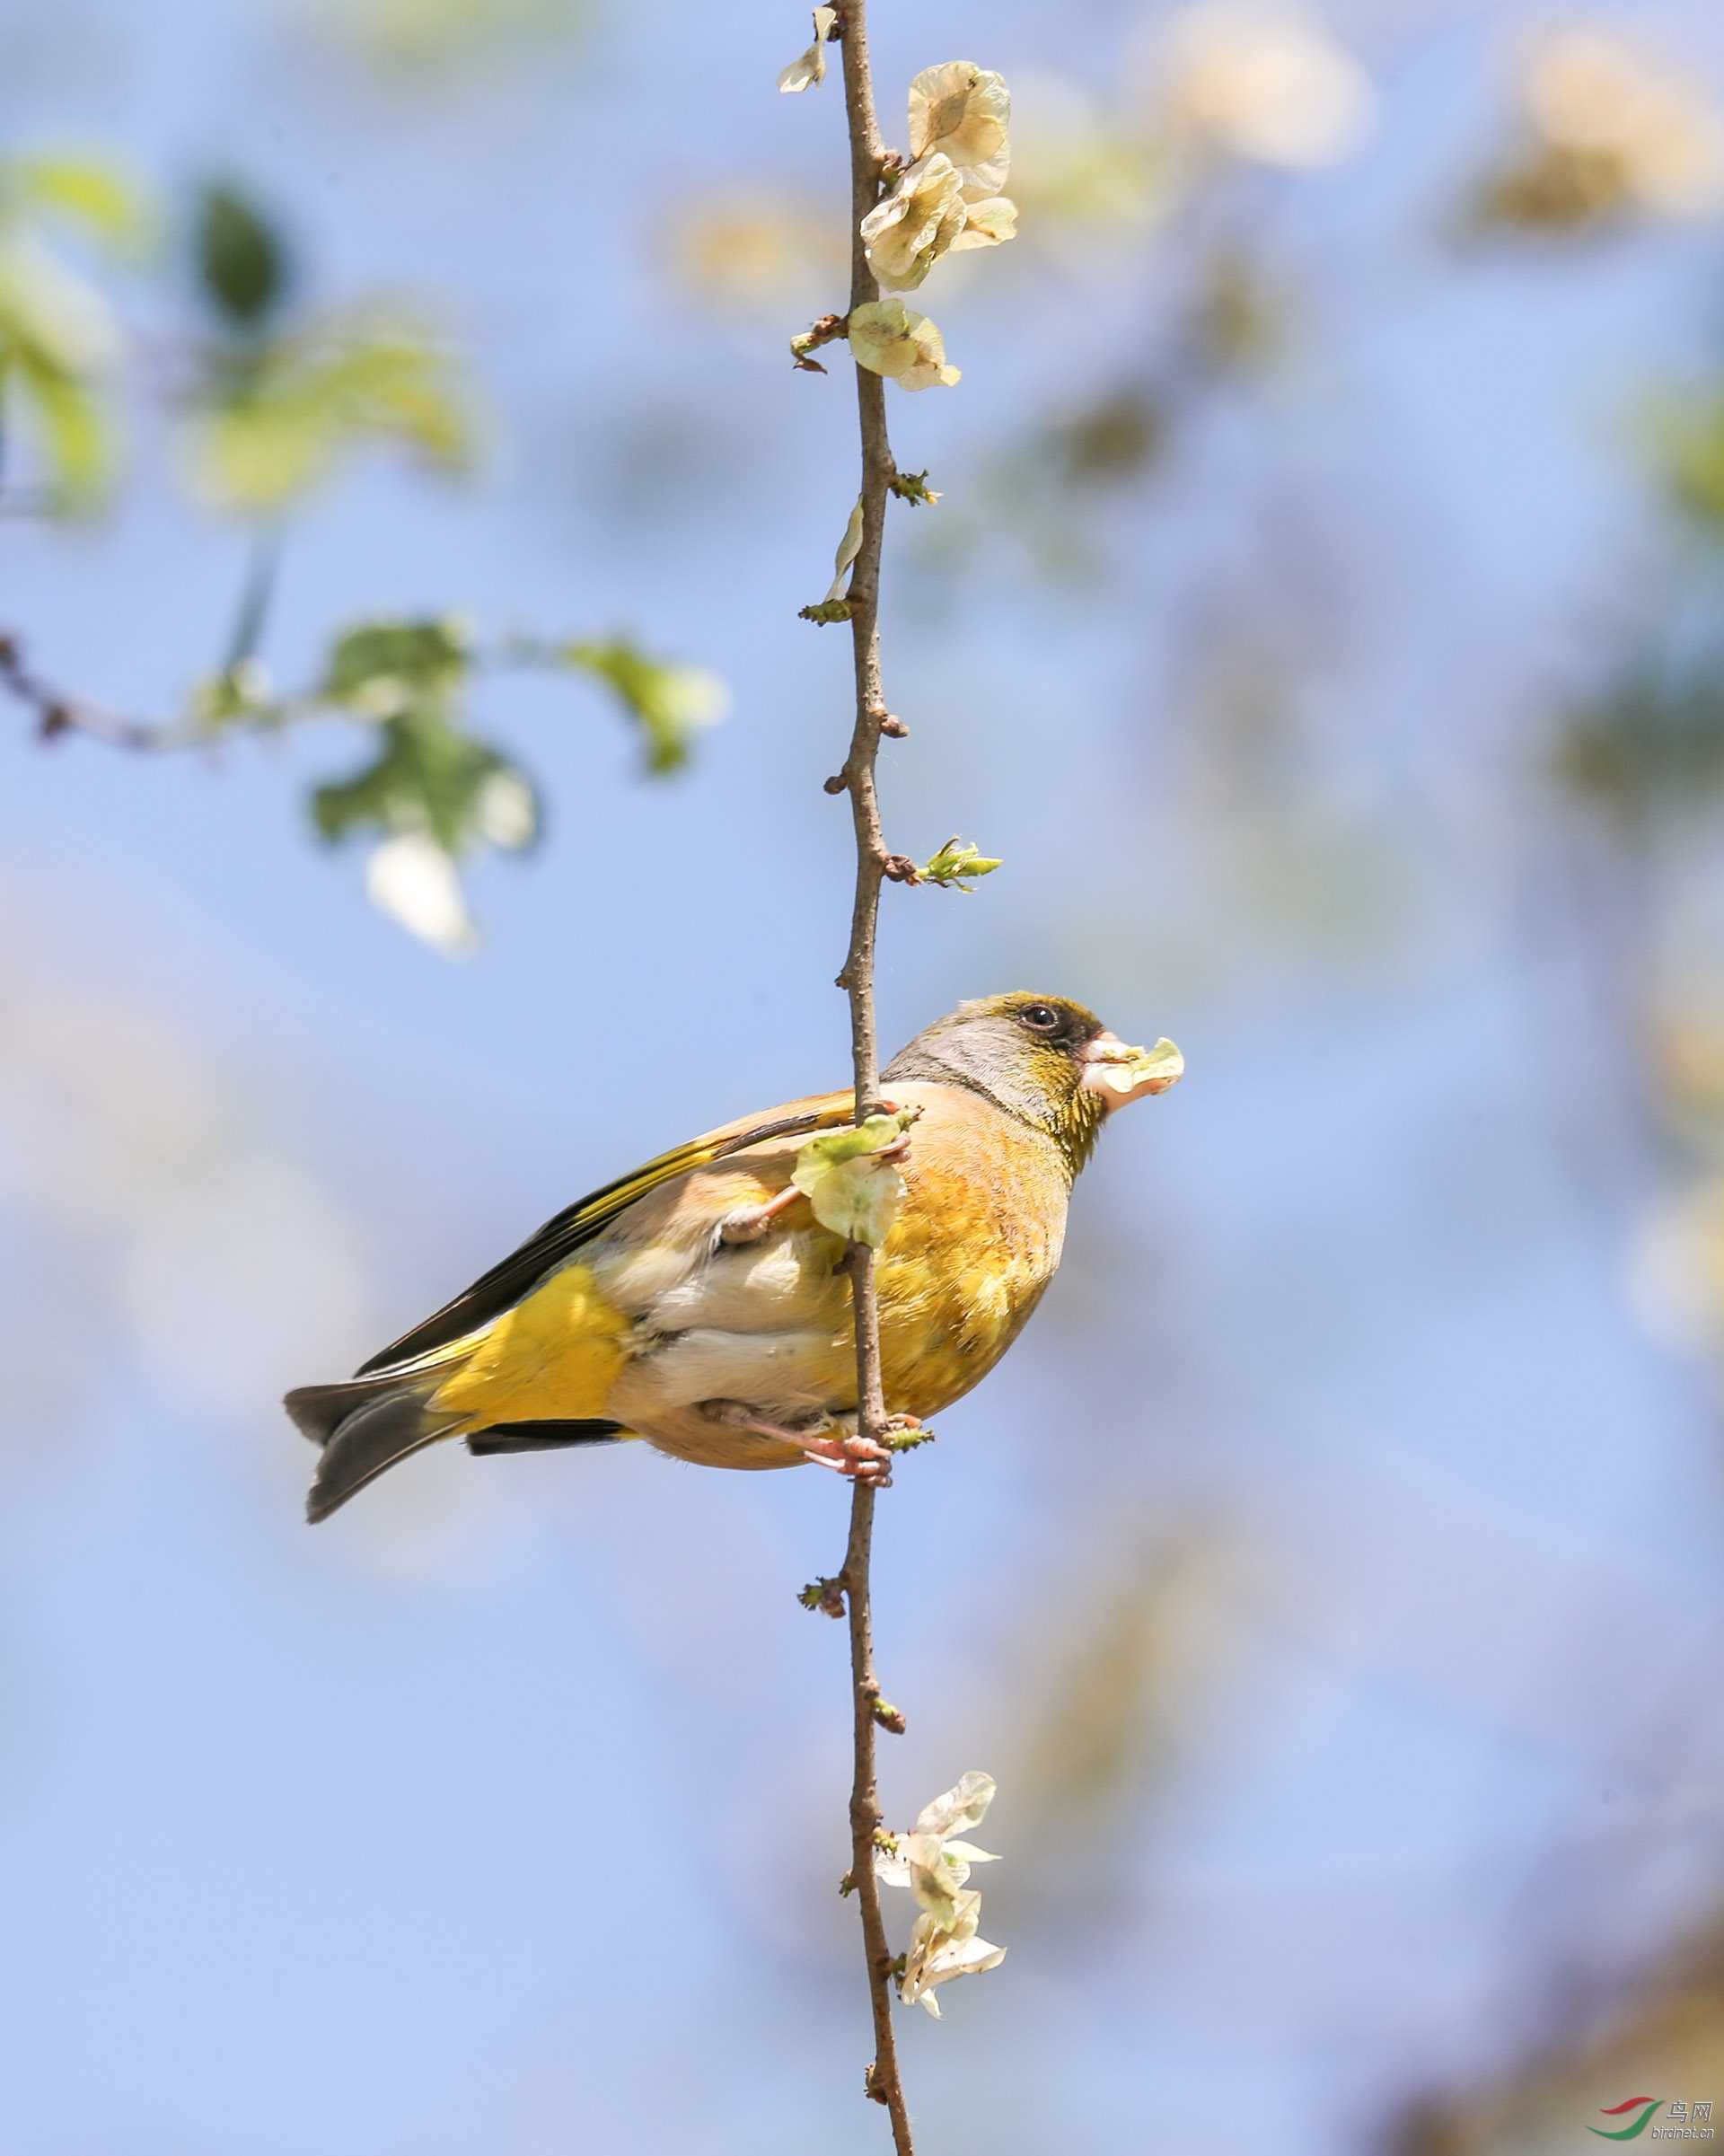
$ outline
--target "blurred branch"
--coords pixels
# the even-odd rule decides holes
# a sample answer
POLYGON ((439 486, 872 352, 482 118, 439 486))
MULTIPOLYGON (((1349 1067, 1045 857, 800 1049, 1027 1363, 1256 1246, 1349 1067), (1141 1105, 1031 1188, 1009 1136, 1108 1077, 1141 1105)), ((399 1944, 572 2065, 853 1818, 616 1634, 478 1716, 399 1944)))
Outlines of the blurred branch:
MULTIPOLYGON (((663 777, 686 763, 695 734, 722 714, 724 689, 701 669, 657 658, 619 634, 601 643, 513 636, 480 650, 453 620, 369 620, 334 638, 320 678, 286 695, 273 692, 259 661, 292 511, 365 450, 393 445, 431 469, 453 471, 467 462, 474 431, 469 399, 448 353, 429 331, 374 305, 312 315, 293 306, 298 279, 294 251, 268 213, 236 185, 212 181, 197 193, 188 246, 202 318, 184 345, 190 373, 178 412, 192 492, 205 509, 243 520, 248 556, 217 671, 198 685, 182 717, 158 720, 128 717, 45 678, 27 662, 22 634, 0 629, 0 692, 25 708, 43 741, 75 732, 125 751, 158 752, 207 747, 239 732, 277 732, 305 718, 337 716, 365 726, 375 749, 364 767, 311 793, 311 821, 327 840, 368 829, 379 840, 366 873, 372 899, 417 935, 448 951, 475 939, 456 870, 475 846, 522 850, 541 824, 535 789, 510 756, 468 730, 462 697, 478 675, 531 665, 601 682, 637 727, 647 774, 663 777)), ((41 480, 0 493, 0 514, 63 515, 91 506, 109 476, 110 425, 105 373, 119 349, 119 334, 98 292, 61 265, 37 231, 70 222, 110 248, 135 234, 142 220, 129 191, 107 168, 84 162, 0 159, 0 455, 23 436, 41 480)))
POLYGON ((646 773, 663 777, 686 763, 694 734, 722 713, 724 689, 703 670, 655 658, 621 637, 602 644, 511 637, 488 648, 472 644, 459 623, 445 620, 365 622, 336 639, 319 681, 295 694, 272 695, 255 656, 278 560, 280 525, 260 525, 222 672, 200 685, 188 716, 173 721, 131 718, 61 688, 32 670, 19 636, 0 631, 0 690, 31 713, 42 741, 75 732, 124 751, 161 752, 209 747, 239 733, 277 733, 306 718, 338 717, 363 725, 377 744, 372 761, 345 779, 316 787, 308 802, 315 830, 331 842, 368 829, 381 840, 367 879, 372 899, 414 933, 448 951, 468 946, 474 937, 455 870, 476 844, 520 852, 535 839, 541 821, 535 788, 507 753, 475 736, 465 726, 461 700, 474 679, 526 666, 585 675, 603 683, 640 732, 646 773))
POLYGON ((154 723, 132 720, 58 690, 28 668, 18 637, 0 630, 0 687, 35 716, 39 736, 46 741, 75 729, 113 745, 137 750, 178 745, 174 738, 182 729, 154 723))

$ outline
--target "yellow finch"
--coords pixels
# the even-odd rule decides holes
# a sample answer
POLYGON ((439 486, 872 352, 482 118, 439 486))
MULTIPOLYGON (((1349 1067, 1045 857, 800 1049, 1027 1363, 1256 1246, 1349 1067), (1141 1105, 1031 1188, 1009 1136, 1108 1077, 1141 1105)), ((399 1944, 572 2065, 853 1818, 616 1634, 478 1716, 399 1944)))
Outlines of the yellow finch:
MULTIPOLYGON (((879 1479, 891 1453, 856 1434, 857 1385, 846 1235, 822 1223, 810 1139, 852 1124, 853 1096, 847 1090, 796 1101, 725 1126, 663 1156, 559 1214, 453 1301, 367 1362, 350 1381, 295 1389, 285 1403, 296 1425, 322 1447, 307 1509, 319 1521, 397 1460, 443 1438, 462 1438, 474 1454, 540 1449, 637 1436, 684 1460, 743 1469, 815 1462, 879 1479)), ((1175 1083, 1183 1066, 1171 1043, 1130 1050, 1079 1004, 1018 992, 966 1003, 919 1034, 883 1071, 882 1089, 907 1128, 868 1165, 902 1175, 876 1268, 887 1411, 908 1428, 972 1390, 995 1365, 1033 1312, 1060 1261, 1069 1191, 1113 1109, 1175 1083)))

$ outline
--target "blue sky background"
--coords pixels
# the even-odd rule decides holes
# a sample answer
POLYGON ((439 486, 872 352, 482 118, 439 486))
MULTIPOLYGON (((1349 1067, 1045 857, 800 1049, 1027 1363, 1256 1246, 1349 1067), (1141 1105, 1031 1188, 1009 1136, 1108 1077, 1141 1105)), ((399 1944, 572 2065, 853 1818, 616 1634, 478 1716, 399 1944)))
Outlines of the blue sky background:
MULTIPOLYGON (((492 419, 483 472, 463 487, 367 462, 299 520, 268 656, 291 680, 355 617, 461 608, 488 627, 632 630, 723 675, 734 702, 685 778, 641 785, 629 737, 597 697, 556 683, 488 685, 482 715, 542 779, 553 821, 539 854, 477 870, 483 952, 451 965, 365 907, 358 863, 307 840, 297 792, 356 759, 350 729, 158 762, 5 735, 0 914, 0 1344, 9 1373, 0 1564, 0 2143, 26 2156, 734 2156, 879 2148, 844 1867, 844 1642, 791 1597, 840 1554, 843 1495, 825 1475, 717 1476, 646 1455, 415 1462, 314 1534, 299 1518, 309 1452, 274 1404, 286 1385, 343 1373, 576 1194, 699 1127, 843 1078, 846 819, 817 789, 845 737, 845 642, 805 623, 854 488, 849 383, 790 374, 781 341, 820 302, 716 310, 674 274, 678 230, 729 192, 841 207, 838 99, 772 92, 805 28, 796 9, 613 10, 431 81, 381 77, 287 4, 17 0, 0 35, 13 143, 117 151, 165 194, 233 172, 277 205, 299 240, 310 298, 417 297, 470 349, 492 419)), ((1705 223, 1555 250, 1460 248, 1455 205, 1505 136, 1513 56, 1542 10, 1381 2, 1322 16, 1377 72, 1376 124, 1352 158, 1311 176, 1241 174, 1212 212, 1271 264, 1287 311, 1278 365, 1198 401, 1148 480, 1078 510, 1082 545, 1043 571, 1067 510, 1009 479, 1013 450, 1149 350, 1201 230, 1027 234, 1017 257, 967 257, 928 298, 966 376, 957 393, 890 398, 898 460, 946 487, 939 511, 894 512, 886 596, 893 840, 920 856, 957 828, 1007 863, 974 897, 889 893, 881 996, 893 1044, 962 997, 1020 985, 1081 996, 1130 1038, 1177 1038, 1188 1082, 1120 1122, 1078 1192, 1067 1265, 1025 1343, 899 1474, 879 1534, 882 1676, 911 1722, 884 1763, 894 1819, 974 1765, 998 1776, 985 1928, 1008 1960, 902 2034, 925 2149, 1307 2156, 1384 2148, 1412 2101, 1485 2082, 1608 2010, 1720 1905, 1724 1554, 1711 1374, 1637 1315, 1630 1257, 1672 1171, 1651 1136, 1588 833, 1545 773, 1553 714, 1661 595, 1667 559, 1637 449, 1640 400, 1717 363, 1720 242, 1705 223)), ((235 536, 183 503, 160 423, 140 408, 128 488, 95 527, 0 529, 4 609, 47 673, 129 708, 170 710, 211 663, 241 568, 235 536)), ((1006 71, 1026 127, 1069 77, 1107 95, 1144 25, 1123 8, 875 4, 883 102, 916 67, 958 54, 1006 71)), ((1613 11, 1702 72, 1724 66, 1719 25, 1693 4, 1613 11)), ((175 310, 139 285, 130 319, 171 388, 175 310)))

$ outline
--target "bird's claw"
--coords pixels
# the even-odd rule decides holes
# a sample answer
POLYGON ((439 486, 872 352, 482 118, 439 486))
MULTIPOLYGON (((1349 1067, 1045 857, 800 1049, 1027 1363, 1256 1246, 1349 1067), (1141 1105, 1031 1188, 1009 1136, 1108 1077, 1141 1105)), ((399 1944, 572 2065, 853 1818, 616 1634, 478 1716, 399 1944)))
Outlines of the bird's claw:
POLYGON ((892 1450, 872 1439, 854 1435, 842 1438, 801 1439, 804 1455, 814 1463, 825 1465, 844 1475, 879 1489, 891 1486, 892 1450))

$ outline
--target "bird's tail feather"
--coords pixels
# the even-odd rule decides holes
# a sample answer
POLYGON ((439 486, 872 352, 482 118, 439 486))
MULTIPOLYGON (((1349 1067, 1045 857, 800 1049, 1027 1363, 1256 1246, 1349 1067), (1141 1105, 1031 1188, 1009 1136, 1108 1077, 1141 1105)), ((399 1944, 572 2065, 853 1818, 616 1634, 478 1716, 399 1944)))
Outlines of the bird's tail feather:
POLYGON ((431 1401, 444 1371, 418 1371, 300 1388, 287 1395, 284 1404, 299 1430, 324 1448, 308 1496, 307 1517, 312 1523, 325 1518, 361 1488, 410 1453, 457 1431, 464 1419, 460 1413, 436 1411, 431 1401))
POLYGON ((322 1520, 372 1480, 410 1454, 443 1438, 465 1434, 470 1450, 479 1455, 543 1450, 614 1440, 624 1426, 606 1419, 506 1423, 471 1430, 468 1415, 435 1407, 435 1392, 449 1373, 444 1366, 297 1388, 283 1403, 298 1429, 323 1448, 307 1500, 307 1518, 313 1523, 322 1520))

